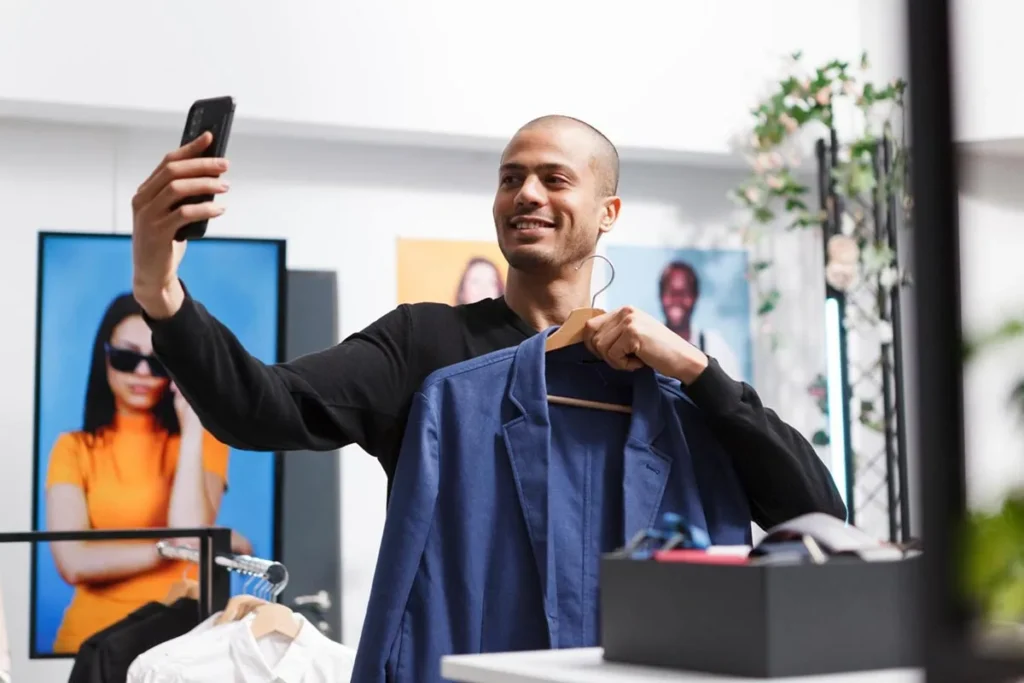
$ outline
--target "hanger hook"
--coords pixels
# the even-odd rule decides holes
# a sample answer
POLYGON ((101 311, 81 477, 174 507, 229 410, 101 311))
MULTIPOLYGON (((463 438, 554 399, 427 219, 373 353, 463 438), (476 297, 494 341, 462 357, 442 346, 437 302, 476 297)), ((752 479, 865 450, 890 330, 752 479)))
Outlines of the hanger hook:
POLYGON ((601 259, 607 263, 611 271, 610 278, 607 283, 594 294, 592 298, 591 308, 596 307, 596 300, 602 293, 609 289, 615 278, 615 268, 611 261, 606 257, 600 254, 595 253, 583 259, 577 267, 576 270, 578 270, 589 260, 597 258, 601 259))

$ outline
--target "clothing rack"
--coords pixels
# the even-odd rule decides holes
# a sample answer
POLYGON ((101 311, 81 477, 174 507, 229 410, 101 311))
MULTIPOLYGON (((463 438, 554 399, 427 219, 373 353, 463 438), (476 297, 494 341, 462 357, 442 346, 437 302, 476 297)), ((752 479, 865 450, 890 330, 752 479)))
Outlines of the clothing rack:
MULTIPOLYGON (((287 573, 283 565, 245 556, 241 559, 230 552, 231 529, 216 527, 198 528, 158 528, 102 530, 6 532, 0 532, 0 543, 37 543, 71 541, 141 540, 150 539, 158 542, 173 539, 195 538, 199 540, 199 549, 190 549, 187 560, 196 562, 198 566, 199 600, 200 619, 204 619, 227 606, 230 595, 230 577, 228 571, 216 571, 217 567, 253 574, 252 570, 261 570, 277 577, 284 570, 284 582, 281 587, 287 582, 287 573), (280 567, 271 572, 263 563, 280 567)), ((175 545, 171 553, 180 552, 175 545)))
MULTIPOLYGON (((279 595, 286 588, 289 578, 287 569, 282 563, 240 554, 216 554, 213 559, 215 564, 234 572, 264 580, 270 587, 269 594, 271 602, 276 602, 279 595)), ((165 558, 189 561, 197 564, 201 563, 200 552, 194 548, 171 544, 165 541, 157 542, 157 551, 165 558)))

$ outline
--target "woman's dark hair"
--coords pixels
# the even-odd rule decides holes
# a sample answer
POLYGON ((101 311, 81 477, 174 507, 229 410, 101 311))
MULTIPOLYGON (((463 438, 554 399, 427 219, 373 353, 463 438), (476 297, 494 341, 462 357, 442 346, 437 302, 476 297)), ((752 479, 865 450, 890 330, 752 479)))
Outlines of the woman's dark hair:
POLYGON ((493 261, 485 257, 473 257, 467 262, 459 281, 456 293, 456 304, 466 303, 462 299, 463 289, 470 272, 476 265, 486 265, 494 271, 498 294, 500 296, 504 295, 504 284, 502 280, 500 271, 493 261))
MULTIPOLYGON (((115 400, 107 378, 107 361, 105 345, 110 341, 115 328, 128 317, 142 315, 142 309, 130 293, 120 295, 113 299, 106 310, 98 328, 94 342, 85 400, 83 427, 83 431, 93 436, 97 435, 100 430, 113 424, 115 413, 115 400)), ((157 422, 170 434, 176 434, 180 432, 177 415, 174 409, 172 392, 166 390, 153 410, 157 422)))

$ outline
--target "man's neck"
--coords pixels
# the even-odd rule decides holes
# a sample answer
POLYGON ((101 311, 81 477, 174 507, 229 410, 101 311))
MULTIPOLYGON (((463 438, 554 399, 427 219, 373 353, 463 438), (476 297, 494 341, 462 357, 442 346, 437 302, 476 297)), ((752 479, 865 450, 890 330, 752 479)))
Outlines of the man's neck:
POLYGON ((505 296, 506 303, 515 313, 537 331, 541 331, 551 326, 562 325, 573 309, 590 307, 590 286, 592 261, 588 261, 577 271, 574 266, 567 267, 566 272, 550 277, 531 272, 525 272, 509 268, 505 296))

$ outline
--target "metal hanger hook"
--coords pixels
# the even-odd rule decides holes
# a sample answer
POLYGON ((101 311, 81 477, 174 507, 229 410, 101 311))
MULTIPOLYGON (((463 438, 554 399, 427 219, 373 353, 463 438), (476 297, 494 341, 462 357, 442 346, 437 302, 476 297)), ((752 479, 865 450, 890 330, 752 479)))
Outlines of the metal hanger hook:
POLYGON ((599 258, 607 263, 611 271, 610 278, 607 283, 594 294, 592 298, 591 308, 596 307, 596 301, 598 296, 609 289, 615 278, 615 268, 611 261, 606 257, 600 254, 595 253, 583 259, 575 270, 579 270, 588 260, 599 258))

